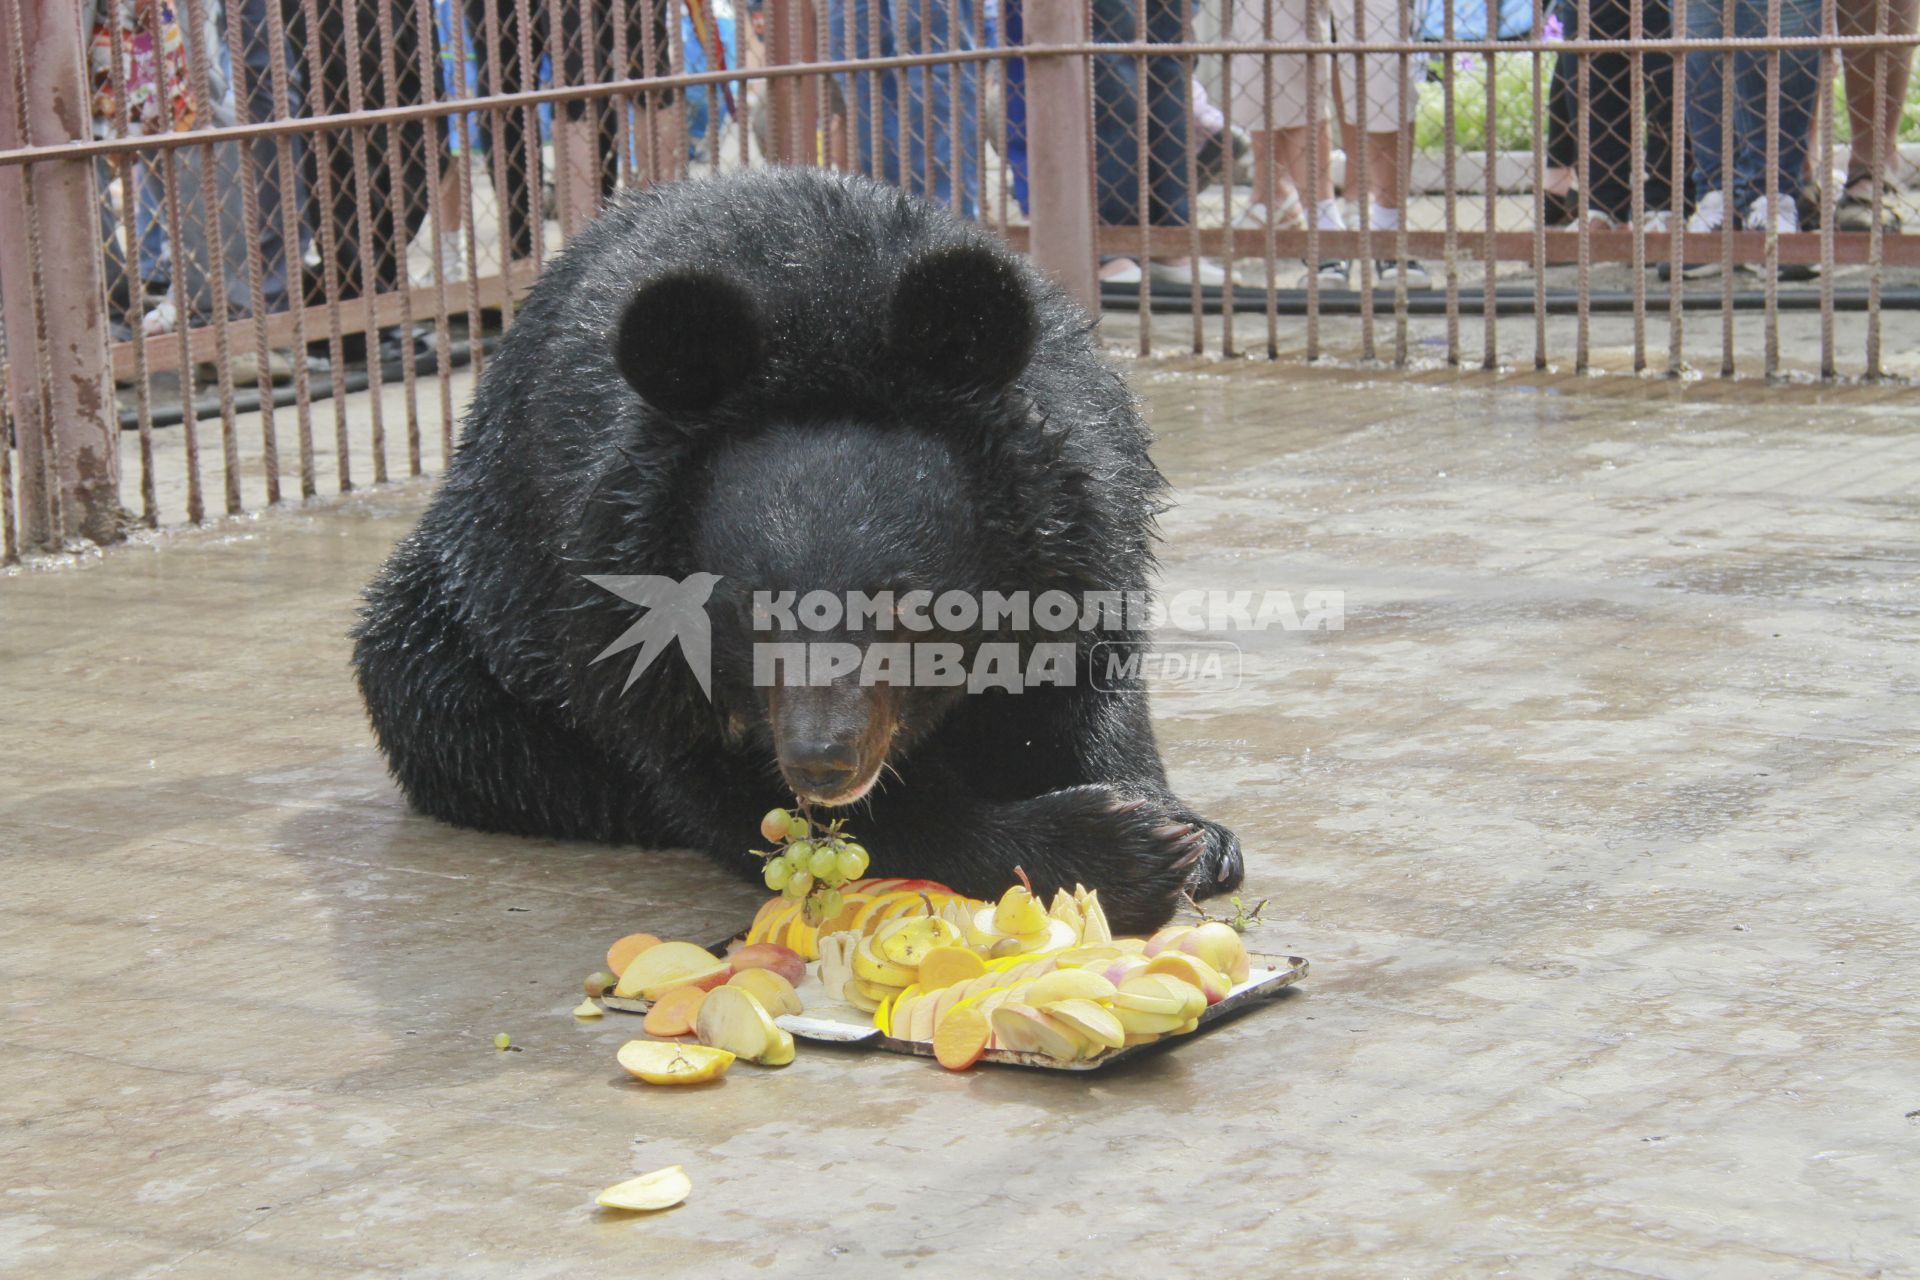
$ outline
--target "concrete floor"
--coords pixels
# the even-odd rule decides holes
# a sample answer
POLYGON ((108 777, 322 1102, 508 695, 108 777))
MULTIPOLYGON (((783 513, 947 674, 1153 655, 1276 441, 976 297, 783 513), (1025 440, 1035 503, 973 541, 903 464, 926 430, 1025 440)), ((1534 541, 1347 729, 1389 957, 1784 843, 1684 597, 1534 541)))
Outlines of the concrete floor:
POLYGON ((422 507, 419 484, 223 525, 0 581, 0 960, 6 1017, 0 1035, 0 1273, 25 1276, 488 1275, 1894 1276, 1919 1274, 1920 878, 1913 841, 1920 791, 1920 450, 1911 391, 1348 375, 1156 362, 1136 370, 1184 502, 1166 521, 1168 587, 1344 589, 1345 630, 1252 636, 1240 691, 1164 698, 1161 729, 1178 786, 1246 838, 1249 894, 1273 898, 1254 945, 1311 957, 1314 973, 1292 998, 1136 1066, 1087 1079, 990 1070, 952 1077, 920 1062, 807 1047, 784 1072, 739 1067, 721 1088, 676 1094, 627 1082, 612 1061, 635 1021, 574 1022, 577 982, 612 936, 636 928, 704 939, 744 919, 757 896, 686 855, 473 836, 407 814, 382 773, 348 678, 346 632, 356 591, 422 507), (600 1186, 675 1162, 696 1186, 685 1206, 651 1220, 599 1216, 589 1201, 600 1186))

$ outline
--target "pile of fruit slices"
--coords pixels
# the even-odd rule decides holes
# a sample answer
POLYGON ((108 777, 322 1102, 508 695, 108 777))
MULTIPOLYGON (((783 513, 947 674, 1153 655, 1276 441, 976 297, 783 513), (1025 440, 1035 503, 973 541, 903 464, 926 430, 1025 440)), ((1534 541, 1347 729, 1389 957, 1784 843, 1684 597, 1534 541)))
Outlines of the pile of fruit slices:
POLYGON ((846 882, 837 916, 812 926, 792 898, 775 898, 760 909, 743 942, 724 959, 691 942, 622 939, 608 955, 615 995, 651 1001, 644 1028, 653 1036, 694 1038, 692 1045, 636 1040, 622 1049, 622 1066, 653 1084, 717 1079, 736 1057, 771 1066, 792 1061, 792 1036, 772 1020, 803 1009, 797 990, 811 967, 827 999, 871 1013, 876 1026, 895 1039, 929 1044, 942 1065, 963 1071, 992 1048, 1070 1061, 1196 1029, 1200 1015, 1249 976, 1250 962, 1238 932, 1222 922, 1171 926, 1148 938, 1113 938, 1096 892, 1079 887, 1044 906, 1023 881, 992 904, 970 899, 934 882, 875 879, 846 882))

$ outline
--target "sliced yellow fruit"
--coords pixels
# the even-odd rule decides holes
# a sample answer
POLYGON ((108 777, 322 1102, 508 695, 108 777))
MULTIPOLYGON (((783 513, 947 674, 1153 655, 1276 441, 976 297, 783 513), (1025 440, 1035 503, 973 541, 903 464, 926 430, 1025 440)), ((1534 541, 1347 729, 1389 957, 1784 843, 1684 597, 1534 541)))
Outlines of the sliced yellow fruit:
POLYGON ((591 999, 586 999, 572 1010, 572 1015, 578 1019, 593 1019, 603 1016, 603 1009, 591 999))
POLYGON ((681 1166, 674 1165, 607 1187, 596 1196, 596 1203, 603 1207, 631 1211, 649 1212, 662 1210, 682 1203, 691 1192, 691 1182, 681 1166))
POLYGON ((934 1057, 945 1068, 956 1071, 967 1070, 979 1060, 991 1038, 992 1030, 988 1018, 975 1009, 957 1008, 948 1012, 940 1021, 933 1035, 934 1057))
POLYGON ((1044 1006, 1059 1000, 1082 999, 1095 1001, 1110 1000, 1117 994, 1114 984, 1099 974, 1083 969, 1056 969, 1038 978, 1029 989, 1026 999, 1029 1004, 1044 1006))
POLYGON ((882 959, 904 967, 917 968, 932 950, 961 942, 960 930, 944 919, 936 916, 919 916, 890 921, 878 930, 875 937, 875 950, 882 959))
POLYGON ((1083 999, 1068 999, 1049 1004, 1045 1011, 1067 1027, 1078 1032, 1092 1042, 1094 1053, 1103 1047, 1116 1048, 1123 1046, 1127 1032, 1113 1011, 1091 1000, 1083 999))
POLYGON ((937 947, 928 952, 919 969, 919 985, 928 990, 937 990, 979 977, 987 972, 987 963, 975 952, 963 945, 957 944, 937 947))
POLYGON ((735 1055, 731 1051, 699 1045, 650 1040, 634 1040, 622 1046, 617 1055, 618 1064, 635 1077, 652 1084, 677 1085, 705 1083, 722 1077, 734 1061, 735 1055))

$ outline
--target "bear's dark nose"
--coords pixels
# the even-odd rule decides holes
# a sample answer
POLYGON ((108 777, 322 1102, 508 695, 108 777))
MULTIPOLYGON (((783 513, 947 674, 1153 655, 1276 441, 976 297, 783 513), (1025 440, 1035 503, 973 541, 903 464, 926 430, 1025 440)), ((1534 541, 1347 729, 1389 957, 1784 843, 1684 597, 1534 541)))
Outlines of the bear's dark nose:
POLYGON ((820 742, 799 747, 790 751, 786 764, 790 782, 811 798, 823 799, 842 794, 851 789, 856 780, 858 760, 853 743, 820 742))

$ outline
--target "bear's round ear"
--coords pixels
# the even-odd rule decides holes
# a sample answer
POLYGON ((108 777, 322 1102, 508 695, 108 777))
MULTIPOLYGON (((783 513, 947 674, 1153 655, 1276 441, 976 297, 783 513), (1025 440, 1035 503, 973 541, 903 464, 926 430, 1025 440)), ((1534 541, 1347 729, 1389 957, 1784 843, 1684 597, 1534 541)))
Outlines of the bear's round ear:
POLYGON ((942 387, 960 390, 990 390, 1004 387, 1018 377, 1031 359, 1037 334, 1037 320, 1032 297, 1018 268, 1009 256, 980 245, 958 245, 933 251, 912 261, 899 276, 890 308, 887 337, 890 351, 907 369, 942 387))
POLYGON ((619 321, 613 351, 621 374, 647 404, 666 412, 697 412, 713 407, 752 376, 761 362, 762 326, 757 306, 743 287, 722 275, 682 271, 658 278, 638 288, 619 321))

